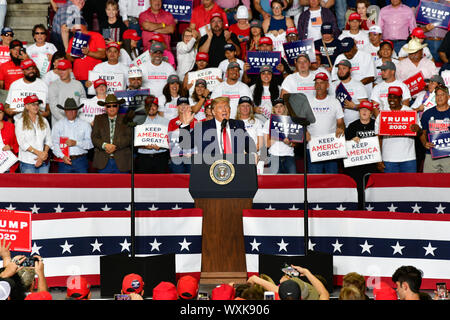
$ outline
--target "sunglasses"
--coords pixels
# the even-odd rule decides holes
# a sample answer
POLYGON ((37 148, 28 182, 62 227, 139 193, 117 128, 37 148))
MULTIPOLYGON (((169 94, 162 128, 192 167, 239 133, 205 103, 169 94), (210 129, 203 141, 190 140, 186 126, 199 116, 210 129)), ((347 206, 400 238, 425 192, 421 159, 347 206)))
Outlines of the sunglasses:
POLYGON ((36 32, 33 34, 38 35, 46 35, 46 32, 36 32))
POLYGON ((12 37, 15 35, 11 33, 6 33, 8 34, 2 34, 2 36, 8 37, 12 37))
POLYGON ((117 108, 120 106, 117 104, 112 104, 108 105, 105 105, 106 108, 110 108, 113 107, 117 108))

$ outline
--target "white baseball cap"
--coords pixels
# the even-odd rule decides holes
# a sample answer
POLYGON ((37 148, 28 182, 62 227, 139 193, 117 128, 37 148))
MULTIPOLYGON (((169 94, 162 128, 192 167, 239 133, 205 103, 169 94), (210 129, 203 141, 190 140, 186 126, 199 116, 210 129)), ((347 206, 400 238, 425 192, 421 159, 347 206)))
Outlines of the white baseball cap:
POLYGON ((10 295, 11 288, 10 284, 6 281, 0 281, 0 300, 7 300, 10 295))
POLYGON ((142 77, 142 71, 139 67, 133 66, 134 67, 130 67, 128 71, 128 77, 131 78, 142 77))
POLYGON ((236 18, 239 19, 247 19, 249 18, 248 9, 243 5, 242 5, 238 7, 236 14, 236 18))
POLYGON ((381 28, 377 25, 374 25, 369 28, 369 33, 373 33, 382 34, 382 32, 381 28))

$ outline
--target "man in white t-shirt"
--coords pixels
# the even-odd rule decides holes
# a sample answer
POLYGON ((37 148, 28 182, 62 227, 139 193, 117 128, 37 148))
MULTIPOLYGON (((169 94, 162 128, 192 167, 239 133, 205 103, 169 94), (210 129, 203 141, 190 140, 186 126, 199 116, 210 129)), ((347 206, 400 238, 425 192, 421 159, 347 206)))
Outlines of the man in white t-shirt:
POLYGON ((97 64, 93 69, 94 72, 109 74, 122 74, 124 82, 123 85, 123 89, 125 89, 128 82, 128 71, 129 67, 119 62, 120 52, 120 45, 115 42, 110 42, 106 48, 106 53, 107 61, 97 64))
MULTIPOLYGON (((366 88, 369 95, 372 90, 372 84, 375 80, 376 72, 375 65, 373 59, 370 54, 364 51, 358 49, 355 42, 353 38, 347 37, 343 39, 342 38, 341 43, 342 53, 335 59, 335 64, 345 59, 349 60, 352 66, 352 77, 357 80, 361 81, 366 88)), ((338 79, 337 74, 337 68, 333 68, 331 74, 333 82, 338 79)))
POLYGON ((43 102, 44 109, 41 109, 41 115, 47 118, 50 114, 50 110, 48 102, 48 86, 42 79, 38 78, 36 65, 32 59, 27 59, 21 62, 20 67, 24 73, 24 77, 13 82, 9 88, 8 94, 5 103, 5 112, 16 120, 21 116, 22 109, 16 109, 16 100, 28 96, 37 95, 43 102))
MULTIPOLYGON (((379 136, 383 162, 378 165, 380 171, 384 171, 385 173, 404 172, 417 172, 415 145, 415 136, 379 136)), ((412 109, 406 105, 402 105, 402 88, 398 86, 391 86, 388 90, 388 110, 396 111, 412 111, 412 109)), ((380 114, 375 121, 375 133, 378 135, 380 131, 380 114)), ((411 125, 411 130, 418 133, 420 129, 418 123, 411 125)))
POLYGON ((151 45, 150 52, 151 62, 142 65, 141 67, 143 74, 143 86, 151 89, 152 94, 157 97, 162 96, 162 91, 167 82, 169 76, 176 73, 173 67, 169 62, 163 61, 164 46, 161 43, 155 42, 151 45))
MULTIPOLYGON (((307 127, 306 140, 310 141, 312 137, 318 137, 334 133, 339 137, 343 135, 345 131, 344 114, 341 105, 337 99, 330 95, 328 95, 329 83, 328 76, 324 73, 318 73, 315 77, 315 96, 307 96, 307 97, 316 120, 315 123, 311 124, 307 127)), ((308 149, 307 155, 308 167, 309 173, 338 173, 338 164, 337 160, 333 160, 317 162, 312 163, 308 149)))
POLYGON ((96 115, 106 113, 105 107, 98 104, 99 101, 105 101, 107 93, 107 84, 106 80, 100 78, 92 82, 96 95, 91 98, 84 98, 80 99, 80 103, 84 105, 83 106, 79 113, 79 117, 83 120, 93 125, 94 119, 96 115))
POLYGON ((247 85, 239 80, 241 66, 236 62, 230 62, 227 68, 227 79, 216 86, 211 95, 211 99, 218 97, 228 97, 230 100, 230 108, 231 106, 230 117, 231 119, 235 119, 236 116, 238 103, 241 96, 252 96, 250 89, 247 85))
POLYGON ((348 30, 343 30, 341 34, 338 38, 340 41, 346 37, 350 37, 354 39, 358 50, 365 50, 365 48, 369 42, 369 37, 367 31, 363 30, 362 31, 360 27, 361 23, 361 16, 356 12, 349 15, 348 21, 350 29, 348 30))
POLYGON ((314 86, 315 84, 314 79, 315 73, 311 72, 310 69, 311 63, 308 54, 299 54, 295 60, 296 64, 296 72, 287 76, 282 83, 281 88, 281 97, 286 93, 303 93, 308 96, 314 96, 315 92, 314 86))
POLYGON ((339 97, 337 97, 336 90, 341 83, 345 89, 351 97, 351 100, 345 99, 341 103, 343 103, 344 113, 344 120, 346 127, 352 122, 359 119, 359 114, 358 107, 361 101, 368 99, 368 95, 366 90, 363 84, 359 81, 352 78, 351 74, 351 70, 352 64, 347 60, 342 60, 334 66, 338 69, 337 73, 339 80, 332 83, 329 91, 331 95, 335 97, 340 101, 339 97))
POLYGON ((371 94, 370 99, 376 108, 374 110, 374 115, 377 116, 380 110, 389 110, 388 98, 388 91, 389 87, 394 86, 399 86, 402 90, 402 104, 408 106, 411 98, 410 92, 407 86, 403 82, 396 79, 396 67, 394 63, 390 61, 386 61, 379 67, 381 70, 381 76, 383 81, 374 87, 371 94))

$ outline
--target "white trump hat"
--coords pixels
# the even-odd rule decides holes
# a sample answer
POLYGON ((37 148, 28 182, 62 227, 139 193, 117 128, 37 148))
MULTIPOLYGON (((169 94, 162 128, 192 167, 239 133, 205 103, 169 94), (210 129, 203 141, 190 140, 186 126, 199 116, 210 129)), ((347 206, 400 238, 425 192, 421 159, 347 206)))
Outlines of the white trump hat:
POLYGON ((142 77, 142 71, 139 67, 133 66, 134 67, 130 67, 128 71, 128 77, 131 78, 142 77))

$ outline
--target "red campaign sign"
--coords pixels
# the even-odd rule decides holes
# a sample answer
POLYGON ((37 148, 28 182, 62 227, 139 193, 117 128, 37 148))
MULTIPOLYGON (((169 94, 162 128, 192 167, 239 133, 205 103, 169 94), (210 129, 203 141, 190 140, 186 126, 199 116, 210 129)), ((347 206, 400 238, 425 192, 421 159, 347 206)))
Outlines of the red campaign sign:
POLYGON ((27 212, 11 210, 0 209, 0 240, 6 240, 6 243, 11 242, 10 251, 18 251, 31 252, 31 212, 27 212))
POLYGON ((415 95, 424 89, 426 85, 422 72, 420 72, 402 82, 409 88, 411 96, 415 95))
POLYGON ((379 135, 396 136, 416 136, 416 132, 411 131, 410 126, 417 123, 417 113, 414 111, 380 111, 379 118, 380 116, 380 126, 379 135))

